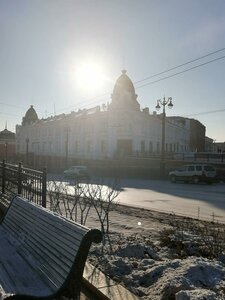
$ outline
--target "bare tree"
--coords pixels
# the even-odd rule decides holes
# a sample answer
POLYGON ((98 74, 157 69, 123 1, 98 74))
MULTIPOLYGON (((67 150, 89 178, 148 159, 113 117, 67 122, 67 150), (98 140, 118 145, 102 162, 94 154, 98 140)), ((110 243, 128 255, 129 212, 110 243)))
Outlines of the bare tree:
MULTIPOLYGON (((121 190, 120 191, 119 181, 115 179, 109 182, 105 182, 104 179, 102 179, 96 184, 89 185, 88 192, 88 198, 90 199, 93 206, 94 207, 98 217, 101 226, 101 230, 103 234, 104 237, 109 236, 109 231, 110 221, 109 223, 110 212, 113 208, 116 203, 115 200, 118 196, 121 190)), ((103 238, 103 245, 105 242, 105 238, 103 238)))
POLYGON ((47 183, 47 192, 50 202, 50 210, 51 210, 58 213, 62 215, 61 206, 60 204, 62 197, 64 189, 64 185, 62 182, 58 181, 51 181, 47 183))
POLYGON ((87 197, 89 186, 88 184, 83 184, 77 182, 69 188, 65 189, 65 195, 64 199, 66 199, 64 207, 69 213, 69 215, 70 219, 80 223, 85 226, 89 212, 92 206, 92 204, 89 198, 87 197))
POLYGON ((47 184, 48 190, 48 194, 50 201, 50 209, 74 221, 79 222, 83 225, 85 225, 90 211, 93 207, 97 215, 101 228, 103 235, 104 245, 107 237, 109 241, 110 213, 116 203, 115 199, 116 199, 120 192, 120 188, 119 181, 115 179, 110 181, 108 180, 100 179, 97 183, 93 184, 87 183, 80 183, 76 181, 73 185, 66 185, 65 183, 53 181, 47 184))

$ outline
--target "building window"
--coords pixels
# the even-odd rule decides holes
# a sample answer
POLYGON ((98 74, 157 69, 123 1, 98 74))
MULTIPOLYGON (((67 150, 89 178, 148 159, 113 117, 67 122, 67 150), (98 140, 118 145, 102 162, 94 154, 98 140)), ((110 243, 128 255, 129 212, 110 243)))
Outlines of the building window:
POLYGON ((93 143, 90 139, 88 142, 87 140, 87 153, 91 153, 93 150, 93 143))
POLYGON ((157 152, 160 152, 160 144, 161 143, 157 142, 157 152))
POLYGON ((46 149, 46 142, 43 142, 42 145, 42 153, 45 153, 46 149))
POLYGON ((102 154, 106 154, 107 152, 107 148, 106 141, 105 140, 101 140, 101 152, 102 154))
POLYGON ((75 153, 79 153, 80 151, 80 141, 75 141, 75 153))
POLYGON ((49 145, 49 153, 52 153, 52 147, 53 149, 52 145, 52 142, 50 140, 49 145))
POLYGON ((153 152, 153 144, 151 140, 149 143, 149 152, 153 152))
POLYGON ((141 141, 141 153, 144 153, 145 151, 145 141, 141 141))

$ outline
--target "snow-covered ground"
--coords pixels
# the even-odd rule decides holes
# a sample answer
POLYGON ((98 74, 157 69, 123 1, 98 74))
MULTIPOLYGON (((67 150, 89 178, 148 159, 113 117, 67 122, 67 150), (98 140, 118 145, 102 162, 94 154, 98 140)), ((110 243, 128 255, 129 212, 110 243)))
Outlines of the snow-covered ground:
MULTIPOLYGON (((196 300, 225 300, 225 225, 215 223, 219 218, 212 218, 208 223, 203 221, 194 221, 193 219, 176 215, 172 213, 162 213, 137 207, 133 208, 125 205, 115 205, 114 209, 110 213, 110 243, 107 243, 102 252, 101 246, 92 246, 89 257, 89 261, 115 280, 122 284, 142 299, 161 300, 196 300)), ((100 228, 100 224, 96 215, 95 211, 91 209, 87 219, 86 226, 93 228, 100 228)), ((138 193, 135 198, 137 206, 139 203, 138 193)))
MULTIPOLYGON (((210 249, 204 249, 205 243, 197 233, 190 233, 190 229, 191 219, 187 219, 177 218, 173 215, 169 215, 135 208, 131 208, 124 206, 118 206, 116 210, 112 211, 110 219, 111 229, 110 237, 111 247, 106 246, 102 255, 100 247, 92 247, 89 259, 92 264, 96 265, 104 272, 139 296, 141 299, 164 300, 174 299, 178 300, 195 299, 220 300, 225 299, 225 245, 220 245, 224 252, 219 250, 220 255, 215 258, 209 258, 210 249), (174 232, 172 224, 180 230, 174 232), (204 258, 202 253, 205 253, 204 258)), ((97 227, 94 220, 89 219, 89 226, 97 227)), ((195 223, 203 228, 208 228, 207 223, 195 223)), ((225 234, 224 228, 220 226, 219 233, 225 234)), ((207 236, 203 237, 210 243, 209 231, 207 236)), ((217 231, 215 240, 221 238, 217 231)))

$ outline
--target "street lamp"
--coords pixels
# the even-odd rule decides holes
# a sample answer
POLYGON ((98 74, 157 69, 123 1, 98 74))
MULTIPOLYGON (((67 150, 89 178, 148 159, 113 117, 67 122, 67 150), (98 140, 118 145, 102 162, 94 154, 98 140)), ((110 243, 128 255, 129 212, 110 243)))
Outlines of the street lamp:
POLYGON ((7 163, 8 155, 8 142, 5 142, 4 147, 5 145, 5 160, 7 163))
POLYGON ((65 130, 65 159, 66 157, 65 162, 66 167, 68 167, 68 158, 69 150, 68 152, 69 148, 69 127, 66 127, 65 130))
POLYGON ((162 99, 157 100, 156 110, 158 111, 161 109, 161 105, 163 107, 162 120, 162 137, 161 150, 161 154, 160 169, 161 177, 164 177, 165 171, 165 123, 166 117, 165 108, 167 105, 170 110, 173 106, 172 99, 172 97, 168 97, 167 101, 164 96, 164 98, 161 100, 162 99))

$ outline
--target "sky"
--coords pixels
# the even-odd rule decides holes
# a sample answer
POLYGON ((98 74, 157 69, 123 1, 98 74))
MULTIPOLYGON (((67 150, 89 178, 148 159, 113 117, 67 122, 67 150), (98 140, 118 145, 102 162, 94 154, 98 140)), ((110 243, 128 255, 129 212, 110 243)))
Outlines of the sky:
POLYGON ((206 135, 217 142, 225 142, 225 136, 225 0, 64 0, 0 0, 0 130, 8 129, 14 132, 16 124, 21 124, 22 118, 32 104, 40 118, 110 103, 114 86, 123 69, 127 69, 127 74, 133 82, 141 108, 149 107, 150 112, 154 111, 158 99, 172 97, 174 106, 170 111, 166 106, 166 115, 171 116, 180 116, 198 119, 206 128, 206 135))

